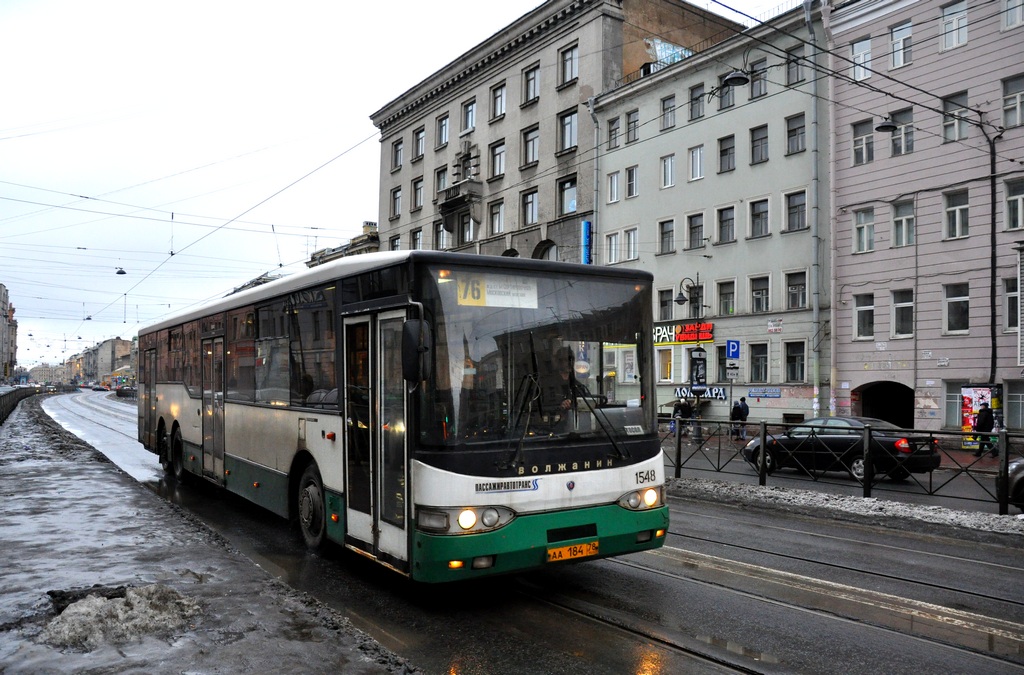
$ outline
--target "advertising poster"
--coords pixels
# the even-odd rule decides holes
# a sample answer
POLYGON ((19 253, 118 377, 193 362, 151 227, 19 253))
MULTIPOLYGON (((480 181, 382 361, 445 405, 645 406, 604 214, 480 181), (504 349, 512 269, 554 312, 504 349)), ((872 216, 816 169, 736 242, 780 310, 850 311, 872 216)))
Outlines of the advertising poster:
MULTIPOLYGON (((1001 404, 1002 394, 1002 385, 966 385, 961 387, 961 430, 966 433, 972 432, 977 413, 982 403, 987 403, 993 411, 995 419, 995 425, 991 434, 994 436, 1002 426, 1003 413, 1001 404)), ((962 449, 976 451, 979 445, 978 437, 966 434, 963 438, 962 449)))

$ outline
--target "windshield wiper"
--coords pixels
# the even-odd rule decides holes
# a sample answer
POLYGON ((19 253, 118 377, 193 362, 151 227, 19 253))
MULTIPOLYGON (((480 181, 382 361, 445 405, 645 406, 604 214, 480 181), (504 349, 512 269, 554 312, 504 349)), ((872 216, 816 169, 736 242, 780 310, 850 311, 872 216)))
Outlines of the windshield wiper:
POLYGON ((604 434, 618 454, 620 458, 626 458, 631 455, 618 443, 612 430, 612 426, 604 410, 601 406, 607 403, 607 399, 604 395, 593 395, 586 386, 576 380, 574 373, 570 373, 570 389, 574 397, 574 414, 578 413, 575 404, 576 399, 583 400, 604 434))
POLYGON ((519 426, 521 420, 525 417, 525 422, 523 430, 516 443, 516 448, 509 462, 502 468, 515 467, 522 461, 522 457, 524 442, 528 432, 535 401, 540 412, 540 405, 541 389, 539 383, 539 367, 533 332, 531 330, 529 338, 532 372, 524 375, 517 393, 517 398, 520 398, 512 428, 513 434, 519 426))

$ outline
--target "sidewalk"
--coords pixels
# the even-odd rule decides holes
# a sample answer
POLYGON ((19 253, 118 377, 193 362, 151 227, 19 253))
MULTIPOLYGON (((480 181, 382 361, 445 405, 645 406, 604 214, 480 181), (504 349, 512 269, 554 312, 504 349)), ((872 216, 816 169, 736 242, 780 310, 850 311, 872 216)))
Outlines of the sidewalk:
POLYGON ((23 402, 0 429, 0 551, 0 672, 12 675, 26 673, 135 672, 158 673, 204 672, 209 673, 274 672, 414 673, 419 671, 351 625, 345 617, 272 577, 195 519, 124 474, 93 449, 54 423, 41 409, 38 395, 23 402))

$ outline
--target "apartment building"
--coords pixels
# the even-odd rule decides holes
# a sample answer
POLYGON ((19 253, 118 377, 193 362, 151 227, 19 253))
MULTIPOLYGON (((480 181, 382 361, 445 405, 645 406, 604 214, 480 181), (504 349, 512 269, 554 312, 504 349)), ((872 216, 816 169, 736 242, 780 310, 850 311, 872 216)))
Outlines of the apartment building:
POLYGON ((971 1, 925 0, 862 0, 828 6, 833 138, 831 183, 835 298, 832 325, 833 378, 838 412, 884 416, 903 425, 919 428, 960 428, 963 385, 992 384, 1003 387, 1003 424, 1015 430, 1024 427, 1024 374, 1020 348, 1019 249, 1024 236, 1024 10, 1021 0, 971 1))

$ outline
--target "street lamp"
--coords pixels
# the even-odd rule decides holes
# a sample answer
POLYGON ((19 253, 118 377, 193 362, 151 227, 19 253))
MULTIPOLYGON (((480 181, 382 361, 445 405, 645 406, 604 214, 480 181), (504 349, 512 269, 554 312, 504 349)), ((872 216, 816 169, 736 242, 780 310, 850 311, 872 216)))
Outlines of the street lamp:
POLYGON ((882 121, 875 127, 875 131, 885 133, 891 133, 896 131, 899 127, 888 117, 884 117, 882 121))
POLYGON ((703 292, 698 272, 696 275, 696 281, 685 276, 680 282, 679 290, 674 302, 680 306, 684 305, 688 302, 694 303, 696 307, 696 315, 691 318, 700 318, 702 313, 702 308, 709 308, 710 306, 703 303, 703 292), (684 291, 684 288, 691 288, 689 298, 684 291), (688 286, 684 285, 689 282, 688 286))

